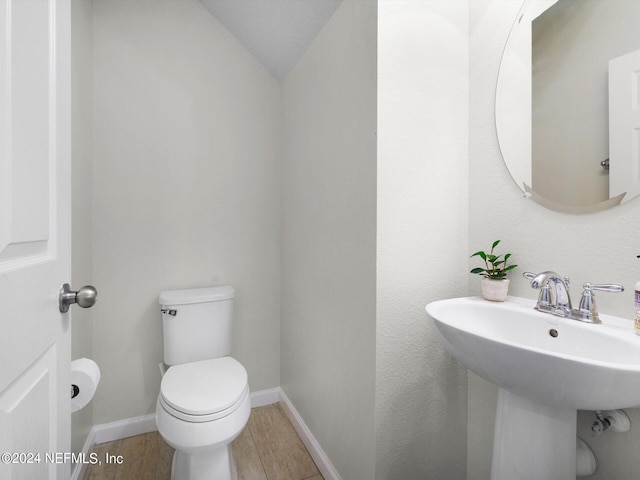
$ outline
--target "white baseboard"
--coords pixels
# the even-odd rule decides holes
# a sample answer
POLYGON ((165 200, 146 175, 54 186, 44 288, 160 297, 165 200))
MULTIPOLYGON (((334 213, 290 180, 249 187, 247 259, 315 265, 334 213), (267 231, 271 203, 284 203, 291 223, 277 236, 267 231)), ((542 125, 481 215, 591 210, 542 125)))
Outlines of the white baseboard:
POLYGON ((254 408, 268 405, 280 402, 280 393, 283 391, 278 387, 262 390, 250 393, 251 403, 251 407, 254 408))
MULTIPOLYGON (((283 390, 279 387, 251 392, 251 407, 255 408, 280 402, 283 409, 319 469, 325 480, 342 480, 337 471, 308 428, 283 390)), ((155 414, 147 415, 93 426, 90 431, 81 452, 88 456, 94 445, 152 432, 156 431, 155 414)), ((72 473, 71 480, 79 480, 83 476, 86 465, 77 463, 72 473)))
MULTIPOLYGON (((94 445, 152 432, 157 430, 155 419, 155 413, 143 416, 93 426, 88 435, 81 452, 88 456, 94 445)), ((87 464, 77 464, 74 469, 71 476, 71 480, 78 480, 82 477, 87 464)))
POLYGON ((280 387, 273 388, 259 391, 251 393, 251 404, 253 408, 269 405, 279 402, 285 413, 313 459, 325 480, 342 480, 337 471, 297 411, 288 397, 280 387))
POLYGON ((93 427, 91 432, 94 432, 94 444, 98 444, 103 443, 152 432, 157 431, 155 413, 147 415, 99 425, 93 427))
POLYGON ((325 480, 342 480, 342 478, 301 417, 285 393, 279 387, 280 393, 280 403, 285 413, 291 422, 295 429, 317 466, 325 480))

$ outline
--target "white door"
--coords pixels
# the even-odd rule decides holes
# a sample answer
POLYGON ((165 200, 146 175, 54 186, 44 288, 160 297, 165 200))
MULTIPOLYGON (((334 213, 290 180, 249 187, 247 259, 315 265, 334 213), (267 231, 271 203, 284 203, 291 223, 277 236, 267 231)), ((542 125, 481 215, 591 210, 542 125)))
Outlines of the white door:
POLYGON ((640 50, 610 60, 609 65, 609 152, 610 160, 609 177, 610 198, 626 192, 623 202, 633 198, 640 193, 640 50))
POLYGON ((46 455, 58 452, 68 452, 70 448, 70 314, 61 314, 58 308, 58 291, 70 276, 70 0, 0 0, 0 456, 0 479, 69 479, 70 464, 46 455))

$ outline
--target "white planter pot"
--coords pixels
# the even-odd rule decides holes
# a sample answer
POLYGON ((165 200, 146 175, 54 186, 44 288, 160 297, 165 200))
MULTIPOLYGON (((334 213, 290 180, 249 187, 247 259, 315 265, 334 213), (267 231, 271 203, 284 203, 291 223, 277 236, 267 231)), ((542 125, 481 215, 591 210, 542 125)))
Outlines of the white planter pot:
POLYGON ((482 295, 484 299, 491 301, 501 302, 505 300, 508 294, 509 283, 509 279, 494 280, 484 277, 483 277, 481 281, 482 295))

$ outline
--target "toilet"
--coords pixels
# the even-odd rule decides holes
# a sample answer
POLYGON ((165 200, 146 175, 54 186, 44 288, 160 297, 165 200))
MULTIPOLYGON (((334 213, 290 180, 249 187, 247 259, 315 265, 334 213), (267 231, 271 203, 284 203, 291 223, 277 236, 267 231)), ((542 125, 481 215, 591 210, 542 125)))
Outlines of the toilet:
POLYGON ((172 480, 237 480, 236 466, 231 451, 230 444, 241 432, 249 419, 250 405, 248 380, 246 371, 240 363, 229 355, 231 350, 231 330, 234 290, 229 286, 215 287, 161 292, 159 300, 163 319, 164 363, 169 367, 163 376, 156 406, 156 422, 159 432, 166 442, 175 449, 172 466, 172 480))

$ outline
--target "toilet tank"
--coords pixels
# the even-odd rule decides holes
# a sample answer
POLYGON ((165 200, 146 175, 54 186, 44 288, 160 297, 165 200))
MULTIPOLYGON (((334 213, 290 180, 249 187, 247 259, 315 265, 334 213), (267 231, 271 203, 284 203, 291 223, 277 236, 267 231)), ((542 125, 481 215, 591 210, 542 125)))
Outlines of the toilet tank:
POLYGON ((231 328, 234 291, 230 286, 215 287, 167 291, 161 293, 159 299, 161 306, 163 322, 164 354, 164 361, 168 366, 227 356, 231 351, 231 328))

